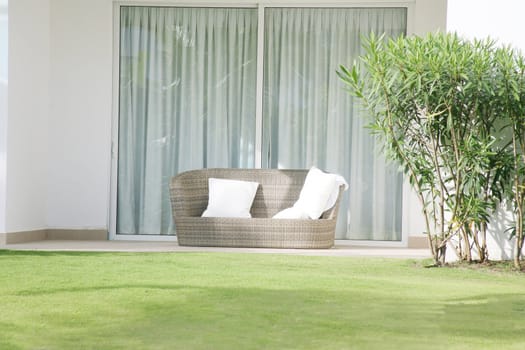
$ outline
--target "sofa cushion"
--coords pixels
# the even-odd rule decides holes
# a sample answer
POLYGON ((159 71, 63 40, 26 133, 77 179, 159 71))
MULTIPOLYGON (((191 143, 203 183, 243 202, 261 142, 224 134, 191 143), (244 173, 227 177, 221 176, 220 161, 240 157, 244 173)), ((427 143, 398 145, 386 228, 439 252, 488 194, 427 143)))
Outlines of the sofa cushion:
POLYGON ((275 219, 309 219, 309 218, 308 214, 299 208, 295 206, 289 208, 287 208, 279 212, 272 217, 275 219))
POLYGON ((312 167, 307 174, 304 185, 300 193, 298 201, 293 205, 302 211, 307 214, 310 219, 318 219, 325 210, 328 201, 336 185, 335 175, 322 172, 321 170, 315 167, 312 167))
POLYGON ((250 210, 259 184, 257 182, 253 182, 214 178, 208 178, 209 189, 208 208, 203 212, 202 217, 228 217, 251 218, 250 210))
POLYGON ((308 218, 313 219, 317 219, 327 210, 334 206, 338 197, 340 186, 348 187, 346 181, 339 175, 326 173, 315 167, 312 167, 307 174, 303 187, 300 193, 299 198, 293 207, 282 210, 273 216, 273 218, 280 219, 303 219, 308 218))

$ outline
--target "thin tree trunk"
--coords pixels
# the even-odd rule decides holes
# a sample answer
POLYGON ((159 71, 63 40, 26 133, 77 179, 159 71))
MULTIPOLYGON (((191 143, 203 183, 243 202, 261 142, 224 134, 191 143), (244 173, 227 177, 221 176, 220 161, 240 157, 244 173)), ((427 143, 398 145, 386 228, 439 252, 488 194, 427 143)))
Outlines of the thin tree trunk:
POLYGON ((521 255, 523 247, 523 214, 522 210, 523 205, 521 203, 518 205, 518 209, 516 215, 516 250, 514 253, 514 267, 521 271, 521 255))
MULTIPOLYGON (((516 138, 517 130, 521 130, 515 125, 513 127, 513 139, 512 137, 513 145, 514 167, 514 199, 516 208, 515 209, 515 228, 516 250, 514 256, 514 264, 515 268, 521 270, 521 250, 523 242, 523 199, 520 180, 520 166, 518 152, 518 141, 516 138)), ((521 150, 524 145, 520 145, 521 150)))
POLYGON ((468 263, 472 262, 472 259, 470 242, 467 229, 463 228, 461 231, 464 241, 464 258, 468 263))
POLYGON ((484 262, 488 261, 489 256, 488 254, 488 250, 486 237, 487 231, 487 225, 484 221, 482 224, 481 233, 481 237, 482 243, 481 241, 480 258, 480 262, 484 262))

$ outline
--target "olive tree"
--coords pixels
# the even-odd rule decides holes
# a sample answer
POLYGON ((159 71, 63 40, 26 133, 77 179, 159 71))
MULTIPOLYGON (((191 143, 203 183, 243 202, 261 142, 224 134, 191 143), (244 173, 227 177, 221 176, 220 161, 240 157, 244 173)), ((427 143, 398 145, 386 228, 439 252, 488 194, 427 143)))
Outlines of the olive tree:
POLYGON ((498 71, 497 49, 492 41, 466 41, 453 34, 436 33, 423 37, 401 37, 389 40, 371 35, 364 43, 365 54, 350 67, 341 66, 338 73, 352 94, 362 101, 370 119, 369 126, 382 142, 387 157, 399 163, 415 191, 422 205, 428 240, 435 265, 444 265, 447 246, 453 246, 461 259, 472 261, 474 248, 480 260, 488 259, 486 240, 487 225, 495 208, 503 197, 505 186, 509 183, 511 155, 503 133, 498 131, 503 127, 500 86, 494 82, 503 78, 498 71))

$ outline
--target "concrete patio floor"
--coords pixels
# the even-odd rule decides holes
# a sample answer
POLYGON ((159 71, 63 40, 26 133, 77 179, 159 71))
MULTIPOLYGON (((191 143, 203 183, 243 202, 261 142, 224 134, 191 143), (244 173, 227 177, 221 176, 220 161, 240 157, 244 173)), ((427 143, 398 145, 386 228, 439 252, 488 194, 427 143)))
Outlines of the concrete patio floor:
POLYGON ((428 249, 419 249, 372 247, 359 246, 337 243, 332 249, 277 249, 253 248, 186 247, 179 246, 177 242, 141 241, 91 241, 69 240, 46 240, 23 243, 9 244, 0 247, 0 249, 19 250, 54 251, 81 251, 104 252, 171 252, 175 253, 192 252, 216 252, 239 253, 280 254, 324 256, 380 257, 389 258, 411 258, 418 259, 429 258, 430 254, 428 249))

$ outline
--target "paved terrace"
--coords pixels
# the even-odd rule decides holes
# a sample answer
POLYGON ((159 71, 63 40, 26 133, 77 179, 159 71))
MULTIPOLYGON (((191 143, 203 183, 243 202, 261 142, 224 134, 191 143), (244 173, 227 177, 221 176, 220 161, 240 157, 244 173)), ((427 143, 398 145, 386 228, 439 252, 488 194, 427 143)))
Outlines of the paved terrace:
POLYGON ((335 248, 329 249, 276 249, 254 248, 226 248, 204 247, 183 247, 174 242, 128 241, 93 241, 65 240, 47 240, 24 243, 10 244, 2 246, 0 244, 0 249, 21 250, 54 251, 82 251, 105 252, 171 252, 175 253, 194 252, 216 252, 239 253, 278 254, 325 256, 381 257, 390 258, 412 258, 417 259, 430 258, 430 253, 428 249, 387 248, 383 247, 370 247, 351 245, 345 242, 336 242, 335 248))

